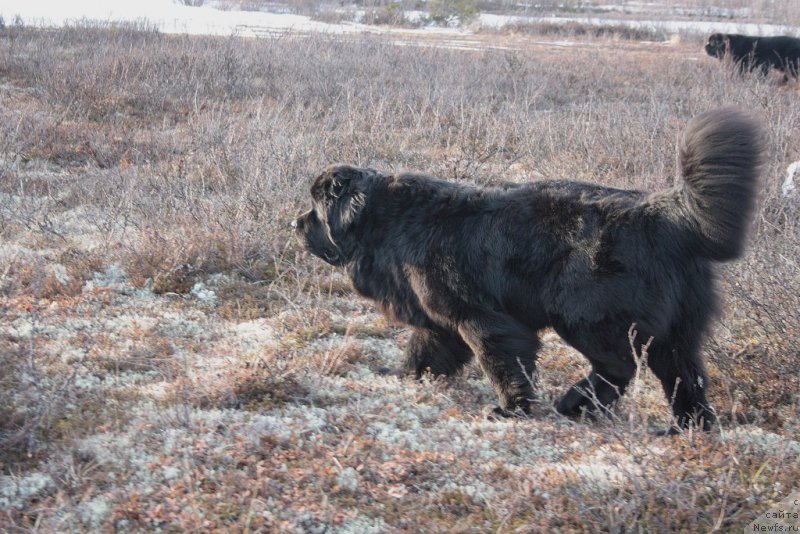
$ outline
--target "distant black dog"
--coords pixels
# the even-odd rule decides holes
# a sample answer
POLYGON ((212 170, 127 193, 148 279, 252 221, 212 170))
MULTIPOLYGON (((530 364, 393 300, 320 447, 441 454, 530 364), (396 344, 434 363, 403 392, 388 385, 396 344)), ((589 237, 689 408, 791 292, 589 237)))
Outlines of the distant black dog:
POLYGON ((574 415, 610 405, 624 392, 636 369, 627 334, 633 322, 644 340, 653 337, 648 362, 672 402, 677 425, 709 428, 715 417, 706 400, 707 377, 699 350, 716 306, 714 264, 740 256, 753 206, 761 149, 757 127, 744 114, 728 109, 703 114, 689 125, 680 144, 681 184, 669 190, 651 194, 570 181, 550 181, 486 188, 452 183, 418 174, 386 175, 374 170, 341 165, 329 168, 317 177, 311 189, 313 208, 292 223, 309 251, 333 265, 345 267, 358 292, 375 301, 385 313, 415 329, 406 351, 406 369, 411 372, 453 375, 475 356, 499 395, 497 414, 508 416, 518 410, 528 412, 539 331, 549 326, 591 361, 592 373, 572 387, 557 404, 561 414, 574 415))
POLYGON ((721 59, 728 57, 737 64, 742 72, 756 70, 766 75, 770 68, 775 68, 783 72, 786 80, 791 76, 797 79, 800 72, 800 39, 786 36, 774 37, 754 37, 742 35, 714 33, 709 38, 705 48, 708 55, 721 59))

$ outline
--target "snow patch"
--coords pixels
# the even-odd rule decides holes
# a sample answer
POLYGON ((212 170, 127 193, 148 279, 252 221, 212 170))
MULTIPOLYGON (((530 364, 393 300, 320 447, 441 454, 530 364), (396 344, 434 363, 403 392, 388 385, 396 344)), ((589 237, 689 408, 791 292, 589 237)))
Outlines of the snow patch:
POLYGON ((169 0, 141 0, 134 2, 123 0, 111 0, 100 2, 93 0, 78 0, 67 2, 31 2, 27 0, 5 0, 0 7, 0 16, 11 22, 19 15, 25 24, 44 26, 61 26, 84 19, 111 22, 134 22, 148 21, 165 33, 176 33, 220 35, 262 36, 270 32, 284 33, 288 31, 318 31, 332 33, 341 33, 354 31, 352 25, 330 24, 314 21, 308 16, 250 11, 217 10, 212 6, 188 6, 169 0))
MULTIPOLYGON (((84 19, 111 22, 135 22, 147 21, 156 26, 161 32, 215 35, 238 35, 246 37, 260 37, 284 34, 288 32, 317 32, 341 34, 369 31, 414 33, 465 34, 470 33, 460 28, 432 27, 413 29, 378 28, 358 23, 331 24, 313 20, 308 16, 260 11, 219 10, 212 4, 194 7, 169 0, 141 0, 134 2, 123 0, 109 0, 101 3, 91 0, 79 0, 68 2, 31 2, 27 0, 4 0, 0 8, 0 16, 11 22, 18 16, 28 25, 49 26, 61 26, 84 19)), ((478 25, 488 28, 498 28, 515 23, 551 23, 555 24, 572 23, 600 26, 620 26, 664 30, 673 33, 684 31, 707 34, 715 32, 772 35, 796 34, 797 28, 785 25, 687 20, 639 20, 592 17, 568 17, 558 16, 544 17, 508 16, 483 13, 478 16, 478 25)), ((639 15, 664 17, 677 16, 725 16, 736 17, 745 15, 745 11, 729 10, 716 14, 705 9, 695 13, 683 8, 654 12, 648 3, 647 8, 636 11, 639 15)), ((405 15, 410 20, 418 20, 421 15, 419 11, 408 11, 405 15)), ((604 12, 613 12, 622 9, 614 6, 605 6, 604 12)), ((625 5, 625 12, 631 12, 630 7, 625 5)))

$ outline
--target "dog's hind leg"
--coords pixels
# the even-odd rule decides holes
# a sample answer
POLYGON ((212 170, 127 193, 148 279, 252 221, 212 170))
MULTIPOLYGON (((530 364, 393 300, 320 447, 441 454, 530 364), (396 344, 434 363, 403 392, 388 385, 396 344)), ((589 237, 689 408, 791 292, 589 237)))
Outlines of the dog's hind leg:
POLYGON ((540 346, 537 334, 519 323, 511 317, 496 313, 487 313, 476 319, 464 321, 459 326, 459 332, 464 340, 472 349, 483 371, 490 379, 499 398, 499 406, 494 409, 494 413, 505 417, 513 416, 518 409, 525 413, 530 413, 530 403, 533 399, 533 384, 535 380, 535 365, 536 353, 540 346))
POLYGON ((625 320, 606 320, 595 323, 582 324, 570 327, 558 323, 555 328, 559 335, 588 359, 592 366, 592 371, 587 377, 573 385, 564 395, 557 404, 557 412, 567 416, 578 416, 584 413, 606 412, 624 392, 636 371, 636 364, 631 352, 629 339, 625 332, 631 326, 625 320))
POLYGON ((459 372, 473 357, 472 351, 457 334, 441 329, 416 328, 405 350, 405 359, 402 370, 407 373, 412 373, 419 379, 426 371, 436 375, 451 376, 459 372))
POLYGON ((699 330, 674 328, 672 337, 665 343, 654 343, 650 349, 649 366, 660 381, 666 396, 672 406, 676 428, 670 429, 667 433, 675 433, 677 429, 692 426, 708 431, 716 419, 713 409, 709 405, 706 395, 708 379, 699 351, 699 347, 702 334, 699 330))
POLYGON ((621 376, 610 374, 600 362, 592 361, 593 369, 589 376, 574 384, 560 400, 556 408, 559 413, 566 416, 578 416, 585 412, 588 416, 597 412, 606 412, 624 392, 633 375, 633 370, 621 376))

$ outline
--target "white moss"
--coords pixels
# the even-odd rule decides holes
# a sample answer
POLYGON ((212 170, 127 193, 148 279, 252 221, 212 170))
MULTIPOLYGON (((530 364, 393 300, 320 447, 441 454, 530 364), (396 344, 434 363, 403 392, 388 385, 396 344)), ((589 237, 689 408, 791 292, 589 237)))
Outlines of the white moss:
POLYGON ((268 437, 278 443, 286 443, 290 441, 293 435, 293 431, 283 418, 270 415, 256 415, 253 419, 250 425, 250 430, 246 434, 249 441, 255 445, 259 445, 261 437, 268 437))
POLYGON ((215 292, 207 288, 207 286, 202 282, 196 282, 189 293, 199 301, 205 304, 213 306, 217 301, 217 296, 215 292))
POLYGON ((121 267, 117 265, 109 265, 103 273, 99 272, 94 273, 93 279, 86 282, 83 288, 84 293, 90 292, 97 288, 108 288, 120 293, 127 294, 134 289, 129 285, 127 275, 121 267))
POLYGON ((172 481, 180 477, 181 471, 177 468, 173 466, 166 466, 162 468, 162 472, 164 479, 168 481, 172 481))
POLYGON ((358 516, 347 520, 340 525, 331 530, 338 534, 381 534, 393 530, 385 522, 382 518, 377 518, 362 516, 358 516))
POLYGON ((25 507, 30 500, 36 497, 51 491, 55 488, 55 484, 53 480, 49 475, 37 472, 33 472, 24 477, 6 476, 0 476, 0 510, 4 509, 15 508, 19 509, 25 507))
POLYGON ((733 440, 738 442, 756 446, 767 451, 773 451, 777 453, 780 451, 793 455, 800 455, 800 442, 790 439, 754 426, 742 426, 723 433, 722 437, 723 441, 733 440))
POLYGON ((351 467, 346 467, 337 474, 336 481, 341 489, 351 492, 356 492, 359 487, 359 476, 357 471, 351 467))
POLYGON ((497 491, 492 487, 478 480, 473 480, 468 484, 462 484, 450 481, 445 484, 443 488, 444 491, 453 492, 457 492, 468 496, 478 503, 482 503, 493 498, 497 495, 497 491))
POLYGON ((65 266, 57 263, 54 263, 47 266, 47 270, 55 279, 59 284, 65 285, 71 282, 72 278, 69 274, 65 266))
POLYGON ((78 515, 83 523, 89 526, 93 529, 98 529, 108 516, 111 510, 111 504, 107 498, 103 496, 99 496, 87 501, 81 503, 77 508, 78 515))
POLYGON ((273 329, 264 318, 255 320, 242 322, 234 325, 228 332, 229 336, 226 336, 226 343, 231 344, 237 347, 250 351, 255 351, 262 350, 264 347, 275 343, 275 334, 273 329))

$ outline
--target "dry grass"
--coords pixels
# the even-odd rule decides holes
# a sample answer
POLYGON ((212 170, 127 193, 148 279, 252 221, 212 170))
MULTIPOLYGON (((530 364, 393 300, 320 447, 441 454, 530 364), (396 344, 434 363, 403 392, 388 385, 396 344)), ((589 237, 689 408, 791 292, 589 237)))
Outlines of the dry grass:
POLYGON ((85 26, 49 31, 10 26, 0 32, 0 381, 0 531, 73 530, 444 532, 736 530, 788 495, 799 479, 800 301, 798 199, 779 197, 785 167, 800 158, 798 87, 772 78, 739 77, 688 44, 619 43, 586 35, 572 47, 551 47, 499 34, 483 35, 484 44, 513 44, 512 50, 454 50, 435 46, 394 46, 383 37, 290 36, 258 40, 165 36, 145 26, 85 26), (534 419, 514 422, 485 422, 481 410, 495 398, 475 368, 455 380, 415 383, 379 375, 378 369, 397 362, 406 332, 386 323, 366 302, 354 296, 342 275, 310 257, 295 244, 287 222, 307 205, 308 181, 324 166, 336 160, 391 170, 406 168, 479 183, 560 177, 647 189, 668 187, 675 172, 674 141, 690 116, 725 103, 749 109, 764 120, 769 151, 749 256, 722 271, 727 308, 708 347, 713 402, 720 413, 721 432, 660 440, 648 432, 667 423, 669 410, 647 373, 609 421, 572 422, 553 414, 551 399, 586 371, 583 359, 548 333, 539 381, 543 392, 534 419))

